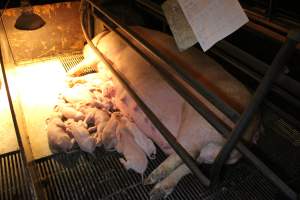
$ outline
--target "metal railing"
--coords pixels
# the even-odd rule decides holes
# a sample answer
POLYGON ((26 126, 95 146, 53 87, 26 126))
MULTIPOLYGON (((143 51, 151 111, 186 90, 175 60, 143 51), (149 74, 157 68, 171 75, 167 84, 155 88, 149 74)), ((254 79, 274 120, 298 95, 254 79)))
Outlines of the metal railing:
MULTIPOLYGON (((114 32, 123 40, 145 59, 151 63, 168 83, 196 110, 219 132, 226 138, 230 138, 219 154, 217 159, 213 167, 212 176, 213 184, 217 183, 222 168, 233 148, 237 149, 275 185, 287 196, 291 199, 297 199, 297 194, 286 184, 270 169, 247 148, 243 143, 239 141, 252 116, 256 112, 271 86, 274 79, 275 79, 286 62, 292 54, 295 46, 299 40, 299 32, 292 33, 287 42, 281 49, 277 55, 260 85, 249 106, 241 116, 234 110, 227 105, 220 99, 186 74, 177 63, 173 62, 125 25, 111 15, 100 5, 96 4, 90 0, 82 0, 82 22, 86 12, 87 4, 93 8, 94 15, 102 20, 108 29, 114 32), (162 67, 148 55, 153 56, 169 66, 187 83, 208 100, 233 121, 238 122, 235 129, 232 131, 203 106, 199 100, 185 88, 175 79, 170 76, 169 72, 162 67), (134 40, 138 45, 132 44, 134 40), (147 54, 143 52, 145 51, 150 54, 147 54)), ((159 120, 135 92, 126 78, 112 66, 112 64, 92 43, 88 37, 83 24, 82 26, 84 34, 92 48, 102 61, 107 64, 110 69, 141 108, 152 122, 161 132, 163 136, 174 150, 181 158, 190 169, 202 182, 205 186, 212 185, 210 181, 199 169, 196 162, 176 140, 170 132, 159 120)))

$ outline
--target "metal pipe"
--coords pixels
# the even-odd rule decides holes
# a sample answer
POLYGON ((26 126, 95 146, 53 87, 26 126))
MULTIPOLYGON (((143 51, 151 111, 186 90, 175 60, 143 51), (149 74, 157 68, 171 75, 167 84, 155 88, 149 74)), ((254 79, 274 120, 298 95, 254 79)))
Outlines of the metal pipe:
MULTIPOLYGON (((241 61, 255 70, 261 74, 265 74, 266 70, 270 67, 267 64, 259 60, 238 48, 226 41, 223 40, 219 42, 209 51, 214 51, 217 47, 223 50, 228 54, 232 56, 232 57, 241 61)), ((278 79, 276 81, 277 86, 282 88, 286 90, 292 94, 293 95, 299 97, 300 95, 300 84, 296 81, 289 77, 285 75, 279 75, 278 79)), ((136 0, 140 5, 145 7, 146 8, 151 10, 154 15, 165 22, 166 21, 164 17, 163 13, 160 7, 156 6, 156 4, 148 0, 136 0)), ((282 90, 278 93, 279 90, 272 88, 272 90, 280 95, 283 94, 282 90)), ((247 14, 250 15, 249 14, 246 9, 247 14)), ((280 27, 276 27, 277 30, 280 27)), ((286 95, 282 97, 286 97, 288 95, 286 95)), ((287 98, 290 99, 292 98, 287 98)))
POLYGON ((201 101, 192 93, 190 92, 176 80, 171 73, 152 60, 143 52, 138 48, 125 36, 117 29, 116 29, 103 18, 102 17, 102 21, 106 26, 108 28, 114 32, 130 46, 154 67, 163 78, 169 83, 171 87, 177 91, 190 105, 202 115, 204 115, 207 120, 212 123, 215 128, 221 132, 228 132, 229 128, 213 114, 207 109, 205 107, 201 101))
MULTIPOLYGON (((245 145, 240 142, 238 142, 237 147, 238 150, 250 161, 271 181, 286 194, 289 196, 293 196, 295 193, 273 172, 249 150, 248 149, 245 145)), ((228 127, 224 126, 225 125, 219 122, 221 121, 216 120, 215 116, 211 115, 211 113, 207 111, 207 109, 200 107, 199 106, 198 112, 222 134, 226 137, 228 138, 230 133, 230 131, 228 127)), ((110 23, 107 23, 107 26, 110 25, 109 27, 124 39, 124 37, 121 33, 117 31, 116 27, 118 27, 117 25, 113 26, 111 21, 110 23)), ((178 91, 181 96, 183 94, 178 90, 176 91, 178 91)), ((167 80, 172 76, 167 76, 167 80)), ((93 4, 95 7, 97 11, 97 6, 93 4)), ((172 84, 170 85, 174 88, 172 84)))
MULTIPOLYGON (((261 77, 257 74, 253 72, 241 63, 239 62, 227 55, 222 51, 217 48, 213 48, 210 52, 217 56, 231 65, 235 67, 247 75, 251 78, 259 83, 261 81, 262 77, 261 77)), ((300 130, 300 121, 295 118, 292 114, 286 112, 274 104, 272 103, 270 99, 264 99, 264 104, 273 110, 277 113, 284 119, 300 130)), ((274 92, 276 93, 285 100, 287 100, 287 103, 291 104, 298 108, 300 108, 300 101, 283 90, 277 87, 273 87, 274 92)), ((295 112, 296 116, 300 113, 295 112)))
MULTIPOLYGON (((258 83, 261 82, 262 76, 259 74, 255 72, 250 69, 244 64, 238 61, 237 59, 230 56, 229 56, 227 52, 231 50, 230 49, 226 49, 226 53, 224 50, 220 50, 220 49, 215 47, 210 50, 211 54, 212 53, 223 60, 227 62, 232 66, 236 68, 242 72, 246 74, 258 83)), ((299 99, 298 99, 289 93, 279 87, 280 86, 273 85, 272 90, 273 93, 274 91, 274 94, 278 95, 288 102, 289 104, 294 106, 294 107, 299 109, 300 107, 300 103, 299 99)), ((297 88, 299 84, 300 83, 294 85, 297 88)), ((281 76, 278 76, 280 77, 276 79, 278 80, 281 76)), ((293 84, 292 88, 294 86, 293 84)))
POLYGON ((95 34, 94 27, 95 29, 94 25, 95 27, 93 12, 93 8, 94 7, 90 6, 88 8, 87 19, 88 17, 88 33, 90 38, 92 38, 96 35, 93 34, 95 34))
MULTIPOLYGON (((209 186, 210 182, 206 176, 201 172, 193 158, 189 154, 177 141, 176 139, 164 125, 160 121, 155 115, 141 99, 135 92, 132 88, 128 80, 122 74, 122 73, 117 70, 113 67, 111 62, 97 49, 89 38, 84 28, 83 19, 84 11, 82 11, 81 18, 81 26, 85 37, 88 43, 93 50, 97 55, 100 60, 106 65, 119 81, 126 90, 136 102, 144 112, 151 121, 161 133, 175 151, 189 168, 200 180, 205 186, 209 186)), ((82 8, 85 10, 84 0, 82 0, 82 8)))
POLYGON ((269 19, 271 19, 273 12, 274 8, 274 4, 273 0, 269 0, 268 5, 268 7, 266 11, 266 17, 269 19))
POLYGON ((87 0, 93 7, 108 19, 125 33, 138 43, 140 45, 144 48, 156 58, 162 61, 172 67, 180 77, 196 90, 196 91, 202 95, 207 99, 217 108, 221 111, 230 119, 234 122, 236 122, 239 118, 239 113, 233 109, 225 103, 218 97, 211 92, 206 89, 203 85, 186 74, 182 68, 175 62, 157 50, 148 42, 135 33, 127 27, 123 25, 111 16, 106 12, 104 10, 101 6, 97 5, 93 2, 89 0, 87 0))
MULTIPOLYGON (((272 83, 277 77, 278 74, 280 73, 291 56, 294 53, 297 42, 298 37, 300 37, 300 33, 296 34, 298 33, 289 34, 288 40, 286 42, 281 48, 273 61, 271 66, 264 77, 247 109, 245 110, 227 142, 218 155, 216 159, 212 168, 211 173, 212 184, 216 184, 218 182, 220 173, 223 166, 227 160, 230 154, 235 147, 237 143, 242 136, 247 126, 255 113, 258 109, 264 98, 271 87, 272 83)), ((298 196, 291 196, 294 200, 298 196)))
POLYGON ((36 179, 37 181, 36 174, 31 174, 30 170, 33 166, 32 163, 28 163, 24 150, 24 146, 22 145, 22 141, 20 131, 18 125, 16 114, 13 106, 13 102, 11 96, 8 84, 7 76, 6 76, 4 64, 2 55, 1 46, 0 44, 0 65, 2 73, 3 79, 3 84, 5 88, 9 105, 11 115, 18 143, 20 149, 20 153, 22 161, 26 167, 24 167, 24 172, 26 175, 26 181, 29 185, 30 191, 30 195, 35 199, 39 198, 44 197, 41 193, 41 192, 36 190, 36 179))
MULTIPOLYGON (((210 51, 214 51, 216 48, 220 49, 233 58, 241 62, 246 64, 261 75, 264 75, 270 66, 262 61, 243 51, 237 47, 233 45, 228 42, 223 40, 223 41, 218 42, 210 51)), ((277 79, 274 81, 277 86, 278 87, 282 88, 298 98, 300 98, 300 83, 297 81, 283 74, 279 74, 277 79)))

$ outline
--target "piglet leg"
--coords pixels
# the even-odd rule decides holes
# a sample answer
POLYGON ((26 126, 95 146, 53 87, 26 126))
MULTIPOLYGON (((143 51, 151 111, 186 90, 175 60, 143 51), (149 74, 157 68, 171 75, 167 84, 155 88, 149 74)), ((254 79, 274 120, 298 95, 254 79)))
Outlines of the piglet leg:
MULTIPOLYGON (((159 199, 163 197, 167 197, 170 193, 171 194, 173 190, 181 179, 186 175, 192 172, 190 170, 185 164, 182 164, 178 167, 160 182, 156 184, 150 193, 150 199, 153 200, 159 199)), ((199 164, 204 163, 208 164, 212 164, 217 156, 221 149, 223 144, 219 143, 211 142, 204 146, 201 151, 197 158, 197 161, 199 164)), ((236 162, 240 157, 240 154, 235 150, 234 150, 227 162, 227 164, 232 164, 236 162)))

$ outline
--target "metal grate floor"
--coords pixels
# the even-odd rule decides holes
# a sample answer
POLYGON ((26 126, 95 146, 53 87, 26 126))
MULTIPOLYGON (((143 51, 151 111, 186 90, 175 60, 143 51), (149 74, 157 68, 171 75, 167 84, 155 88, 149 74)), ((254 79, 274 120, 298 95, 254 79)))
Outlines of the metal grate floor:
POLYGON ((26 182, 26 176, 25 174, 23 162, 19 151, 15 151, 6 154, 0 155, 0 199, 3 200, 12 200, 23 199, 21 200, 31 199, 30 188, 28 184, 26 182))
MULTIPOLYGON (((57 154, 50 157, 42 158, 36 161, 43 190, 48 199, 137 199, 135 200, 149 199, 149 193, 152 186, 143 186, 141 176, 132 171, 127 171, 119 161, 120 155, 115 152, 106 152, 102 149, 97 149, 94 155, 87 154, 79 150, 68 154, 57 154)), ((245 161, 240 161, 237 165, 225 167, 224 180, 217 189, 211 190, 202 186, 199 180, 192 175, 188 175, 181 180, 172 194, 167 199, 173 200, 206 199, 204 200, 216 199, 245 200, 280 200, 284 199, 273 185, 269 182, 253 167, 245 161)), ((83 59, 82 55, 75 55, 61 57, 59 58, 65 70, 68 71, 83 59)), ((162 152, 158 152, 157 158, 149 162, 149 166, 145 174, 145 177, 162 162, 166 158, 162 152)), ((203 170, 208 174, 209 166, 202 166, 203 170)))
POLYGON ((70 70, 70 69, 76 65, 81 61, 82 61, 84 57, 83 56, 82 54, 71 54, 73 55, 61 56, 58 57, 64 68, 66 72, 70 70))
MULTIPOLYGON (((73 55, 61 56, 60 55, 59 59, 63 66, 66 72, 67 72, 77 64, 84 59, 83 55, 79 54, 71 54, 73 55)), ((84 75, 86 74, 95 72, 95 70, 91 67, 87 68, 86 68, 82 70, 82 74, 84 75)))
MULTIPOLYGON (((93 156, 80 151, 77 151, 70 154, 58 154, 51 157, 41 159, 36 161, 44 190, 48 199, 137 199, 135 200, 149 199, 149 193, 152 186, 144 186, 140 175, 132 171, 127 171, 119 161, 120 155, 115 152, 106 152, 102 149, 98 149, 93 156)), ((219 199, 242 200, 260 200, 283 199, 275 188, 256 170, 244 161, 242 161, 235 165, 227 168, 224 181, 216 190, 210 190, 201 185, 198 179, 191 174, 182 179, 176 189, 167 199, 173 200, 200 199, 219 199)), ((147 175, 165 159, 163 153, 159 152, 156 159, 150 162, 146 174, 147 175)))

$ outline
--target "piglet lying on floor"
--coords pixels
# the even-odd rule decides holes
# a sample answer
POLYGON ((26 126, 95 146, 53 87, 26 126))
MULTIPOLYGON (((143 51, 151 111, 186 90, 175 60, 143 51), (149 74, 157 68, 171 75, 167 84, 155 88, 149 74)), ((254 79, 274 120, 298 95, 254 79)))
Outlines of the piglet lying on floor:
MULTIPOLYGON (((115 69, 124 77, 129 80, 132 87, 137 94, 174 136, 177 140, 188 152, 193 157, 200 163, 210 163, 214 161, 218 153, 226 141, 214 127, 179 95, 160 75, 155 68, 135 51, 131 48, 114 32, 106 32, 94 37, 93 42, 101 52, 112 64, 115 69)), ((222 99, 228 104, 240 112, 248 105, 251 98, 251 95, 247 89, 221 66, 202 52, 197 49, 193 48, 181 53, 177 49, 173 38, 163 33, 141 27, 131 27, 131 30, 156 48, 172 61, 179 63, 183 70, 187 70, 192 77, 222 99)), ((131 97, 125 90, 116 78, 113 79, 115 90, 115 101, 117 108, 121 111, 123 115, 128 116, 146 136, 154 141, 169 157, 156 169, 149 175, 145 182, 147 184, 156 184, 150 195, 152 199, 158 199, 171 193, 171 192, 182 177, 190 172, 177 154, 172 149, 160 133, 137 105, 131 97)), ((99 61, 89 46, 85 46, 84 51, 84 61, 70 71, 69 75, 80 75, 85 68, 94 67, 98 67, 98 71, 103 71, 103 63, 99 61)), ((205 100, 201 95, 197 95, 202 103, 219 119, 225 123, 230 127, 233 127, 233 123, 210 103, 205 100)), ((256 117, 245 132, 244 136, 244 141, 251 141, 252 136, 258 122, 256 117)), ((236 162, 241 156, 235 149, 228 160, 228 164, 236 162)), ((171 67, 162 63, 162 67, 173 73, 171 67)), ((174 78, 181 80, 174 72, 174 78)))
POLYGON ((138 144, 138 145, 150 159, 154 159, 156 154, 156 148, 154 144, 150 139, 146 137, 144 133, 137 127, 135 123, 131 121, 126 117, 122 117, 121 120, 121 124, 132 136, 136 144, 138 144))
POLYGON ((151 140, 137 127, 133 121, 126 117, 120 112, 118 112, 114 101, 115 97, 115 88, 111 80, 108 75, 102 76, 98 73, 72 78, 68 77, 67 82, 68 88, 64 89, 60 95, 57 104, 54 108, 54 112, 60 117, 53 119, 53 129, 50 125, 51 130, 48 130, 49 135, 57 134, 58 139, 51 137, 50 143, 57 146, 61 146, 60 150, 67 153, 71 148, 66 144, 66 137, 72 138, 72 141, 77 143, 81 150, 92 154, 97 146, 102 146, 107 150, 116 150, 125 156, 120 160, 126 169, 131 169, 143 175, 148 163, 147 156, 151 159, 155 157, 156 152, 156 148, 151 140), (59 130, 59 132, 54 131, 59 130))
POLYGON ((126 121, 128 121, 124 118, 120 118, 116 131, 116 135, 117 141, 116 150, 120 153, 124 155, 125 159, 121 158, 120 161, 124 166, 127 169, 132 169, 137 172, 143 175, 145 170, 146 170, 148 163, 148 161, 146 155, 142 149, 135 141, 134 137, 131 132, 126 125, 126 121))
POLYGON ((61 121, 61 117, 57 115, 54 115, 46 120, 47 126, 47 130, 49 145, 50 149, 54 152, 62 152, 60 151, 66 152, 70 150, 73 146, 74 142, 74 139, 71 138, 66 131, 66 127, 62 120, 61 121))
POLYGON ((96 145, 96 139, 90 135, 90 134, 87 129, 87 125, 82 121, 76 122, 74 120, 70 119, 66 121, 66 127, 67 127, 66 131, 70 133, 74 137, 80 148, 82 150, 89 153, 93 153, 95 149, 96 145))

